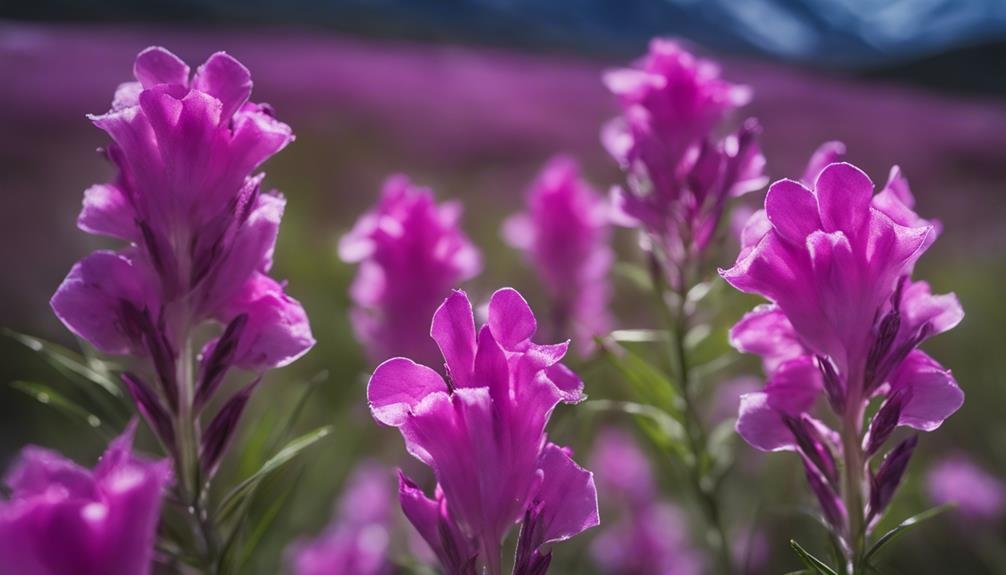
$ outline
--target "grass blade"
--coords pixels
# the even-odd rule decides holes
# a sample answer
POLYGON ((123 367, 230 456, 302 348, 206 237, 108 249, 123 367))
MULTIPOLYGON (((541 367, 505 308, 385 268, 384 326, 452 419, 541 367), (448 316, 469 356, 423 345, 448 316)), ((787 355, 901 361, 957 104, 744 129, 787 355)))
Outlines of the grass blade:
POLYGON ((794 540, 790 540, 790 545, 793 550, 807 567, 814 573, 821 575, 838 575, 834 570, 822 561, 804 549, 799 543, 794 540))
POLYGON ((878 551, 885 545, 901 535, 908 530, 927 520, 932 519, 955 506, 951 504, 941 505, 922 512, 910 517, 880 537, 866 553, 863 560, 867 561, 878 551))

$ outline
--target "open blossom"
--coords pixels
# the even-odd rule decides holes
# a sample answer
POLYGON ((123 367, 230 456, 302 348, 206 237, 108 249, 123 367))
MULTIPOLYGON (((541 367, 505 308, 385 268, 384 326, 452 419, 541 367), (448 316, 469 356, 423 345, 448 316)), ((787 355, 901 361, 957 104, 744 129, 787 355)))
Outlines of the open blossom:
POLYGON ((328 528, 314 540, 294 544, 290 550, 288 562, 294 575, 339 575, 351 573, 361 575, 380 575, 390 573, 393 566, 389 560, 392 485, 386 469, 376 463, 364 462, 353 472, 342 495, 336 517, 328 528))
MULTIPOLYGON (((916 216, 907 182, 896 167, 882 191, 875 195, 872 182, 862 171, 847 163, 821 164, 840 155, 842 149, 832 142, 815 154, 802 183, 791 180, 776 181, 769 189, 763 210, 755 213, 746 225, 736 265, 720 273, 730 284, 742 291, 759 294, 772 301, 748 313, 731 331, 731 341, 737 349, 762 356, 769 381, 763 391, 744 395, 736 430, 758 450, 796 450, 804 460, 809 481, 831 523, 841 527, 848 511, 838 497, 838 468, 834 459, 843 452, 838 434, 809 414, 822 394, 843 424, 843 434, 855 433, 866 459, 877 453, 898 425, 931 432, 962 405, 964 395, 949 372, 917 347, 926 338, 953 328, 964 316, 955 295, 932 295, 928 284, 909 279, 915 263, 936 238, 938 225, 916 216), (886 398, 861 438, 862 419, 867 402, 874 397, 886 398)), ((916 443, 912 437, 894 447, 869 477, 870 499, 867 520, 876 520, 889 502, 916 443)))
POLYGON ((105 353, 146 357, 161 386, 158 394, 133 375, 127 385, 154 429, 164 429, 163 420, 179 410, 180 388, 175 367, 195 330, 208 321, 227 326, 221 339, 210 341, 203 350, 196 401, 204 404, 231 366, 258 371, 285 365, 307 352, 315 343, 302 305, 284 293, 284 286, 268 275, 285 202, 281 194, 261 191, 262 174, 254 173, 262 163, 294 139, 289 127, 276 119, 270 106, 249 102, 252 86, 249 70, 227 54, 215 53, 191 77, 188 65, 163 48, 147 48, 136 57, 133 71, 136 81, 120 85, 109 112, 90 119, 112 138, 105 153, 118 169, 117 180, 87 189, 77 224, 84 231, 129 242, 129 246, 117 251, 96 251, 76 264, 51 299, 52 309, 69 329, 105 353))
POLYGON ((503 235, 509 244, 524 251, 544 286, 549 297, 554 334, 558 337, 571 331, 577 336, 577 346, 585 353, 592 349, 592 338, 609 330, 612 322, 607 307, 612 292, 607 276, 614 258, 610 245, 607 208, 595 191, 581 178, 578 165, 569 157, 557 157, 547 164, 530 189, 527 199, 527 211, 510 217, 504 224, 503 235))
POLYGON ((412 481, 402 475, 400 493, 404 512, 432 548, 449 575, 475 573, 487 568, 491 575, 499 574, 501 543, 513 525, 523 522, 518 553, 517 575, 544 574, 551 552, 545 544, 564 540, 598 523, 597 503, 592 475, 574 463, 568 451, 547 441, 545 428, 552 412, 560 402, 573 403, 583 400, 582 381, 560 362, 569 344, 540 345, 531 341, 538 327, 534 315, 520 294, 506 287, 493 294, 488 307, 488 323, 476 332, 471 304, 464 292, 454 291, 433 316, 431 335, 442 352, 448 375, 446 382, 435 370, 402 357, 387 360, 376 369, 369 383, 368 398, 373 415, 381 423, 399 428, 411 454, 433 468, 438 486, 434 498, 427 497, 412 481))
POLYGON ((371 211, 360 217, 353 229, 340 240, 339 255, 343 261, 361 264, 350 291, 354 306, 351 315, 354 330, 374 364, 395 356, 409 356, 428 363, 435 363, 438 353, 428 336, 430 317, 452 288, 478 274, 481 269, 481 254, 460 228, 461 205, 455 201, 437 204, 430 189, 415 186, 406 176, 391 176, 385 183, 379 202, 371 211))
POLYGON ((926 492, 931 501, 938 504, 954 504, 957 512, 969 520, 999 521, 1006 515, 1006 484, 965 456, 957 453, 940 461, 927 473, 925 482, 926 492))
POLYGON ((627 433, 614 429, 606 429, 598 436, 591 461, 602 495, 601 503, 606 509, 617 510, 618 517, 595 538, 591 546, 591 556, 604 573, 623 573, 637 575, 684 575, 704 573, 706 568, 704 555, 691 544, 686 518, 678 508, 660 497, 649 461, 638 445, 627 433))
POLYGON ((727 200, 762 187, 765 182, 762 172, 765 163, 756 143, 759 127, 751 119, 737 132, 719 141, 714 132, 730 113, 750 100, 750 89, 722 80, 717 64, 695 57, 674 40, 656 39, 651 42, 649 53, 633 67, 609 72, 604 78, 608 89, 618 97, 622 115, 606 126, 602 134, 603 143, 627 174, 627 185, 613 190, 615 209, 621 223, 643 229, 653 236, 673 264, 707 248, 723 216, 727 200))
POLYGON ((25 448, 5 477, 3 482, 12 491, 9 500, 0 499, 0 573, 15 575, 145 575, 150 574, 163 494, 171 479, 171 468, 167 461, 150 461, 136 457, 131 450, 135 426, 131 425, 123 435, 113 441, 93 471, 80 466, 57 453, 37 447, 25 448))

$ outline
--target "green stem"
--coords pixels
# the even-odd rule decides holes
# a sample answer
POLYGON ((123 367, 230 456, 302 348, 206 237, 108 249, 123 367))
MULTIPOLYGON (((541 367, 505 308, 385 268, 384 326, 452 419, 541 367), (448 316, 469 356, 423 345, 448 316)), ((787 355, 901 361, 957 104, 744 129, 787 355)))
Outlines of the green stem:
POLYGON ((848 542, 849 546, 848 569, 851 575, 859 575, 864 572, 862 562, 866 547, 866 520, 864 512, 863 475, 865 461, 860 434, 862 423, 862 411, 858 401, 849 401, 851 406, 843 418, 842 433, 844 463, 843 498, 849 520, 848 542))
POLYGON ((481 548, 481 555, 485 564, 485 572, 489 575, 502 575, 502 551, 500 542, 501 536, 493 536, 491 537, 483 537, 480 544, 481 548))
POLYGON ((195 359, 194 346, 191 338, 187 338, 181 348, 177 368, 177 379, 179 387, 179 413, 176 422, 176 434, 178 438, 177 473, 182 502, 185 506, 184 512, 189 522, 197 547, 194 554, 201 558, 206 570, 206 575, 216 575, 219 571, 219 538, 209 513, 206 487, 202 472, 199 454, 201 441, 200 437, 201 433, 198 418, 192 409, 195 392, 195 359))
POLYGON ((670 329, 671 341, 672 371, 679 386, 684 405, 685 429, 691 460, 687 462, 690 480, 699 500, 706 521, 711 531, 710 542, 716 552, 721 572, 728 575, 733 574, 733 562, 723 521, 717 490, 708 479, 706 472, 708 457, 707 433, 699 411, 692 384, 692 378, 685 340, 691 321, 687 306, 687 295, 691 287, 691 275, 683 265, 676 292, 676 305, 673 310, 667 302, 666 294, 670 290, 657 256, 653 255, 655 259, 651 268, 653 284, 661 311, 670 329))

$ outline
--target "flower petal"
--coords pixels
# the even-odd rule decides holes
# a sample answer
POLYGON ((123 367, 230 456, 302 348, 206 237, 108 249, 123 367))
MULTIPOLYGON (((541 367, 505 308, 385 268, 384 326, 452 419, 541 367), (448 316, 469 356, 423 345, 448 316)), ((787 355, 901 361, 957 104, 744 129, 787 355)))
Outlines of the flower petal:
POLYGON ((134 75, 144 88, 148 88, 161 84, 170 84, 188 86, 189 68, 182 60, 166 49, 161 47, 149 47, 139 53, 135 60, 133 70, 134 75))
POLYGON ((822 227, 814 194, 798 182, 791 180, 780 180, 771 185, 765 199, 765 211, 768 219, 779 234, 789 242, 799 245, 803 244, 807 236, 822 227))
POLYGON ((405 358, 392 358, 379 365, 369 380, 367 391, 368 402, 375 419, 387 425, 397 427, 404 423, 411 410, 431 393, 439 391, 446 392, 448 388, 444 381, 436 371, 405 358))
POLYGON ((539 520, 543 523, 539 545, 551 542, 564 541, 600 523, 597 496, 593 474, 576 464, 565 450, 554 444, 548 443, 542 452, 538 463, 544 475, 540 489, 535 499, 542 503, 542 513, 539 520))
POLYGON ((224 52, 216 52, 203 65, 198 68, 193 79, 192 88, 209 94, 220 100, 222 105, 221 118, 229 118, 247 102, 252 90, 252 82, 249 70, 234 58, 224 52))
POLYGON ((824 168, 817 178, 814 189, 818 199, 821 221, 826 232, 841 231, 854 238, 867 220, 874 187, 872 182, 862 170, 848 163, 835 163, 824 168))
POLYGON ((285 366, 307 353, 315 343, 306 313, 299 302, 285 294, 281 285, 271 278, 262 274, 255 274, 216 318, 226 324, 242 313, 248 313, 248 321, 239 341, 234 360, 234 364, 247 369, 258 370, 285 366))
POLYGON ((101 184, 90 187, 85 191, 82 209, 78 217, 77 224, 80 229, 91 234, 104 235, 133 242, 137 241, 139 236, 135 222, 136 215, 126 196, 118 186, 111 184, 101 184))
POLYGON ((916 350, 911 353, 898 369, 892 378, 891 389, 907 389, 910 394, 909 399, 901 413, 898 424, 923 431, 933 431, 962 406, 964 399, 964 395, 951 374, 934 360, 923 352, 916 350))
POLYGON ((153 271, 141 260, 125 252, 99 251, 93 253, 74 265, 51 299, 50 304, 56 315, 71 332, 89 342, 102 352, 112 354, 125 354, 135 347, 136 341, 120 318, 123 304, 128 303, 139 311, 152 305, 155 299, 153 271))
POLYGON ((445 361, 448 373, 455 387, 467 387, 470 383, 474 367, 476 351, 476 334, 472 306, 465 292, 460 290, 453 290, 436 311, 433 317, 430 335, 435 341, 440 349, 445 361))
POLYGON ((533 312, 521 294, 512 288, 502 288, 493 294, 489 303, 489 311, 488 324, 497 342, 505 349, 509 351, 518 351, 535 333, 537 326, 533 312))

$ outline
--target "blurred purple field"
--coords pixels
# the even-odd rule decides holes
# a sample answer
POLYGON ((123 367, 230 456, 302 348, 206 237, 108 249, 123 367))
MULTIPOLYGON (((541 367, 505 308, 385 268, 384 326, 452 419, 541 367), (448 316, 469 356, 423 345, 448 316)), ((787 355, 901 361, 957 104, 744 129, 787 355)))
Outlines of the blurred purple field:
MULTIPOLYGON (((268 102, 297 139, 267 164, 264 190, 277 188, 288 200, 272 273, 308 313, 317 345, 303 360, 270 374, 252 399, 234 447, 238 455, 222 464, 221 477, 235 481, 251 473, 275 445, 273 434, 289 410, 302 416, 296 431, 330 424, 334 432, 281 480, 265 483, 271 496, 248 506, 275 523, 258 534, 239 572, 322 575, 335 554, 367 575, 430 574, 443 553, 429 550, 399 511, 393 468, 402 467, 402 500, 433 492, 433 474, 406 454, 396 430, 377 426, 368 412, 367 382, 378 356, 349 318, 361 296, 349 292, 357 267, 339 260, 339 240, 377 202, 386 176, 403 173, 441 202, 457 200, 464 207, 457 224, 482 254, 482 272, 463 285, 474 306, 475 326, 492 320, 488 301, 497 288, 510 285, 524 293, 543 326, 549 292, 501 230, 508 217, 523 210, 531 184, 549 159, 564 153, 578 161, 584 180, 603 194, 625 181, 621 169, 601 144, 601 126, 620 113, 619 104, 600 78, 628 61, 612 57, 336 34, 292 27, 0 22, 0 127, 0 189, 8 203, 1 211, 0 326, 72 347, 80 345, 53 314, 48 301, 73 263, 94 250, 117 244, 82 233, 75 224, 84 188, 114 179, 115 167, 96 151, 109 139, 85 117, 107 111, 116 86, 130 79, 135 55, 148 46, 163 46, 193 66, 223 50, 252 70, 255 102, 268 102), (366 564, 367 553, 389 561, 366 564)), ((723 64, 722 77, 751 87, 754 99, 727 123, 753 117, 761 124, 760 144, 770 181, 801 177, 811 153, 824 141, 844 141, 848 161, 864 170, 880 189, 895 164, 909 177, 919 215, 939 221, 943 232, 915 271, 938 293, 956 292, 967 315, 961 326, 924 347, 950 370, 966 396, 965 404, 937 433, 925 434, 879 533, 931 504, 960 505, 879 553, 883 573, 1001 573, 1006 567, 1004 504, 1006 369, 998 355, 1006 311, 1001 289, 1006 283, 1006 102, 1000 95, 968 96, 871 76, 804 67, 749 56, 709 54, 697 45, 688 47, 723 64)), ((802 567, 788 544, 795 537, 820 557, 832 557, 812 499, 799 458, 757 452, 731 432, 716 438, 734 452, 721 491, 731 522, 717 534, 696 529, 707 510, 688 488, 690 479, 648 429, 610 407, 635 398, 624 372, 604 362, 607 349, 565 360, 583 377, 586 405, 557 408, 547 434, 554 459, 570 458, 596 472, 601 526, 557 546, 550 574, 683 575, 715 572, 733 564, 736 573, 782 573, 802 567), (716 536, 726 540, 726 559, 715 557, 716 536)), ((6 383, 57 383, 62 375, 6 337, 0 345, 0 467, 5 469, 25 443, 41 444, 90 465, 105 446, 6 383)), ((630 230, 613 231, 618 260, 611 275, 614 324, 635 350, 662 339, 647 339, 662 320, 636 285, 661 275, 630 230)), ((731 358, 716 385, 700 387, 698 415, 711 429, 737 415, 740 395, 761 388, 763 377, 756 357, 731 358)), ((729 353, 727 329, 760 300, 723 287, 714 288, 703 361, 729 353)), ((709 269, 732 266, 739 248, 733 233, 711 258, 709 269)), ((737 199, 735 210, 743 215, 762 206, 764 190, 737 199)), ((556 383, 561 391, 552 405, 585 399, 556 383)), ((570 471, 565 483, 575 493, 584 477, 570 471)), ((155 447, 154 434, 141 430, 139 445, 155 447)), ((448 366, 446 388, 453 394, 456 374, 448 366)), ((527 543, 513 535, 505 551, 527 543)), ((524 521, 546 511, 529 506, 524 521)), ((639 355, 659 364, 652 348, 639 355)), ((441 369, 438 354, 427 364, 441 369)))

